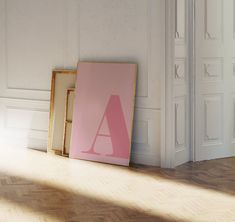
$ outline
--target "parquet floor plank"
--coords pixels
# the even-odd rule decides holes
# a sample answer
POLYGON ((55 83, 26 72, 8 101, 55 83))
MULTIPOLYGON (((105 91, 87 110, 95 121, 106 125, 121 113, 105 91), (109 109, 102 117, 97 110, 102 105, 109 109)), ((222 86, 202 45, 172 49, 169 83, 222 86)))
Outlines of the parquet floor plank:
POLYGON ((72 222, 156 222, 161 221, 166 222, 213 221, 226 222, 235 221, 235 158, 231 158, 194 163, 187 163, 173 170, 162 169, 153 167, 138 166, 134 165, 129 168, 85 161, 75 160, 45 154, 40 152, 28 150, 12 150, 2 152, 0 163, 0 222, 72 222))

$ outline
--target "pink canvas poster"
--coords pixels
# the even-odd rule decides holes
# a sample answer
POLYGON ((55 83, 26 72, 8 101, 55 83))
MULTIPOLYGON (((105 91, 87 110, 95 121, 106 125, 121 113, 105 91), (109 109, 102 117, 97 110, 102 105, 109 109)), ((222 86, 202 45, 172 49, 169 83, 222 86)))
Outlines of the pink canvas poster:
POLYGON ((131 143, 132 129, 134 110, 135 91, 137 68, 137 64, 105 63, 87 63, 85 62, 78 65, 79 74, 77 80, 77 85, 80 85, 76 90, 76 95, 73 118, 71 143, 70 152, 70 157, 82 159, 109 163, 121 165, 129 165, 131 148, 131 143))

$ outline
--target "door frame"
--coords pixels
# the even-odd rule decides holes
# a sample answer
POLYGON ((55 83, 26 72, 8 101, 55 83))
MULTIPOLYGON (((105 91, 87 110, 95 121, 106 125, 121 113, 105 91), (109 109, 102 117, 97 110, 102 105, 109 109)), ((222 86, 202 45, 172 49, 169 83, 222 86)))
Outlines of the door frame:
MULTIPOLYGON (((162 73, 161 78, 161 121, 161 168, 175 168, 175 135, 174 112, 173 85, 173 81, 172 77, 174 74, 175 52, 175 27, 176 15, 175 10, 176 4, 176 0, 165 0, 165 27, 166 31, 165 54, 165 73, 162 73)), ((195 59, 194 29, 195 11, 195 0, 189 0, 188 6, 187 8, 189 16, 189 20, 186 27, 186 31, 189 35, 188 48, 189 81, 188 82, 190 90, 189 93, 190 106, 189 110, 190 116, 190 130, 189 137, 190 160, 195 162, 195 132, 194 128, 195 122, 195 59)))
POLYGON ((175 160, 174 149, 174 142, 175 138, 174 134, 173 111, 173 101, 172 97, 173 93, 173 84, 172 77, 174 69, 174 48, 175 40, 174 42, 175 36, 175 1, 170 0, 166 0, 165 3, 165 73, 162 73, 161 78, 161 108, 162 106, 161 113, 161 168, 173 168, 175 160))
POLYGON ((195 0, 189 0, 189 5, 188 9, 189 15, 189 20, 188 31, 189 35, 188 39, 189 39, 188 45, 189 65, 189 85, 190 89, 189 93, 190 99, 190 160, 194 162, 196 160, 195 157, 195 151, 196 153, 195 146, 195 116, 196 96, 195 86, 196 82, 196 69, 195 64, 196 66, 195 45, 195 0))

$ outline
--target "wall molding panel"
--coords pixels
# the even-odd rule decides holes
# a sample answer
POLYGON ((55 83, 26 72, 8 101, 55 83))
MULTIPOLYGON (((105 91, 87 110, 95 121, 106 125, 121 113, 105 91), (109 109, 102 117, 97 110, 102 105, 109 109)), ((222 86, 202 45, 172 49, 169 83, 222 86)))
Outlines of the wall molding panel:
POLYGON ((235 58, 232 58, 232 77, 234 81, 235 75, 235 58))
POLYGON ((222 81, 223 79, 223 59, 221 58, 205 58, 203 62, 203 80, 208 82, 212 81, 222 81))
POLYGON ((175 18, 175 39, 178 44, 181 43, 185 43, 185 29, 186 23, 185 19, 186 15, 186 4, 185 0, 176 0, 175 18))
POLYGON ((72 10, 77 8, 74 1, 59 0, 56 6, 47 0, 37 2, 33 2, 28 0, 24 0, 20 2, 15 0, 0 0, 1 17, 0 22, 2 28, 0 31, 1 39, 0 44, 3 51, 0 55, 1 70, 0 80, 2 83, 0 86, 0 97, 48 101, 50 98, 50 81, 51 71, 53 68, 76 67, 78 56, 77 49, 69 52, 71 48, 71 44, 77 46, 76 42, 78 38, 77 26, 74 22, 77 16, 77 11, 72 10), (50 15, 52 11, 57 12, 55 17, 50 15), (57 23, 62 25, 56 29, 54 26, 57 23), (40 9, 46 14, 42 18, 40 9), (30 81, 32 76, 34 76, 34 81, 30 81), (27 10, 24 9, 27 3, 27 10), (70 34, 76 37, 69 37, 70 34), (44 66, 40 66, 43 62, 44 66), (34 29, 35 24, 37 24, 34 29), (40 30, 35 30, 35 28, 40 30))
POLYGON ((174 69, 175 67, 174 74, 174 84, 185 84, 185 77, 186 67, 186 63, 185 58, 177 59, 179 58, 175 59, 175 65, 174 69))
POLYGON ((175 99, 175 142, 176 152, 179 150, 184 150, 186 145, 186 121, 187 123, 186 116, 186 100, 185 96, 183 96, 175 99))
POLYGON ((5 128, 8 129, 21 130, 32 131, 36 131, 45 132, 47 133, 49 115, 48 117, 48 110, 44 110, 27 108, 16 107, 6 106, 6 113, 5 128), (21 118, 18 117, 20 116, 21 118))
POLYGON ((126 61, 138 63, 138 79, 137 84, 136 107, 139 108, 147 108, 159 110, 160 108, 160 73, 164 72, 164 68, 162 65, 164 62, 164 53, 159 57, 159 52, 164 52, 164 45, 159 43, 165 40, 163 33, 165 29, 164 16, 165 2, 161 1, 149 0, 145 1, 139 0, 133 1, 129 0, 125 1, 126 7, 123 4, 116 0, 111 0, 109 4, 105 4, 108 2, 102 0, 98 5, 85 1, 81 1, 80 8, 81 13, 80 16, 80 60, 85 61, 89 60, 92 61, 113 61, 124 62, 126 61), (96 40, 93 42, 93 33, 96 32, 96 40), (108 12, 104 14, 104 6, 108 12), (163 35, 158 35, 160 31, 163 35))
POLYGON ((143 164, 147 162, 151 165, 160 165, 160 149, 156 149, 156 147, 160 147, 160 111, 156 110, 146 109, 136 109, 135 115, 134 126, 134 127, 138 126, 136 127, 138 128, 134 129, 132 139, 133 137, 132 145, 133 143, 132 152, 132 162, 143 164))
POLYGON ((49 116, 49 102, 32 101, 28 100, 10 99, 0 98, 0 128, 1 136, 0 141, 3 137, 5 139, 9 138, 11 141, 13 137, 17 142, 19 139, 19 146, 24 146, 31 147, 37 149, 45 150, 47 143, 47 132, 49 116), (30 141, 33 141, 32 145, 30 141), (23 144, 20 143, 23 142, 23 144))
POLYGON ((232 122, 232 133, 233 131, 232 136, 232 143, 235 143, 235 94, 233 94, 232 103, 232 117, 233 121, 232 122))
POLYGON ((223 114, 223 95, 204 95, 204 118, 203 116, 204 122, 204 139, 203 144, 205 145, 209 145, 222 144, 223 142, 223 114))
POLYGON ((205 40, 222 40, 223 30, 223 0, 204 0, 205 2, 205 14, 204 12, 205 19, 204 17, 205 27, 204 36, 205 40))
POLYGON ((233 0, 233 39, 235 39, 235 0, 233 0))

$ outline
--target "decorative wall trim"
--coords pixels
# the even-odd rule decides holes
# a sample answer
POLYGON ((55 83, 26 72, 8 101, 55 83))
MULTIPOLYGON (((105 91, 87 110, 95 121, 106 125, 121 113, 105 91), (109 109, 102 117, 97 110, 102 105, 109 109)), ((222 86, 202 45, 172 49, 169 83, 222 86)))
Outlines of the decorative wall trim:
POLYGON ((1 121, 0 119, 1 140, 4 139, 7 141, 11 142, 12 138, 14 138, 15 142, 18 141, 19 147, 23 139, 24 147, 33 147, 33 144, 35 144, 34 148, 38 148, 45 151, 47 140, 48 131, 47 133, 49 115, 48 117, 49 111, 49 102, 45 101, 24 100, 18 99, 4 98, 0 98, 1 116, 0 114, 1 121))
POLYGON ((186 64, 185 58, 176 58, 175 60, 174 75, 174 84, 185 84, 186 64))
POLYGON ((233 0, 233 39, 235 39, 235 0, 233 0))
POLYGON ((203 95, 204 109, 204 113, 203 117, 204 121, 204 131, 203 129, 204 134, 203 139, 204 137, 203 145, 207 146, 209 145, 222 144, 223 138, 223 110, 222 111, 223 103, 223 95, 221 94, 212 94, 210 95, 203 95))
POLYGON ((186 4, 185 0, 176 0, 175 5, 176 3, 175 10, 175 36, 176 44, 184 44, 185 42, 185 34, 186 28, 185 30, 186 24, 186 19, 185 21, 186 13, 186 4))
POLYGON ((223 79, 223 59, 221 58, 204 58, 203 61, 203 80, 207 82, 215 82, 222 81, 223 79))
POLYGON ((175 130, 174 128, 175 134, 175 144, 176 152, 179 150, 185 150, 186 142, 186 121, 186 97, 184 96, 180 97, 177 97, 175 100, 175 130))
POLYGON ((232 143, 234 143, 235 141, 235 93, 233 93, 232 104, 232 108, 233 108, 232 112, 233 126, 233 133, 232 138, 233 136, 232 141, 233 139, 232 143))
MULTIPOLYGON (((48 110, 46 109, 32 108, 26 108, 11 106, 6 106, 6 112, 5 127, 8 131, 8 129, 22 130, 26 130, 43 132, 47 133, 48 132, 47 127, 48 129, 48 121, 49 117, 48 114, 48 110), (43 127, 41 126, 36 128, 32 126, 23 127, 17 126, 10 126, 9 123, 9 112, 11 112, 11 111, 15 112, 16 115, 18 111, 19 113, 20 114, 21 114, 25 112, 28 115, 32 114, 36 114, 37 116, 37 118, 41 116, 40 115, 44 115, 44 117, 40 117, 44 118, 45 124, 45 126, 43 127)), ((21 115, 17 115, 17 117, 21 116, 21 115)), ((31 119, 30 120, 31 122, 31 119)))
POLYGON ((9 86, 8 69, 8 59, 7 61, 8 55, 8 38, 7 31, 8 13, 8 5, 7 0, 4 0, 4 18, 5 16, 4 23, 4 32, 5 36, 4 40, 5 40, 4 44, 5 48, 5 81, 3 81, 5 84, 5 90, 10 91, 10 90, 14 90, 21 91, 21 90, 26 91, 33 92, 37 91, 42 92, 50 92, 50 89, 40 89, 34 88, 36 89, 30 89, 23 87, 11 87, 9 86))
POLYGON ((132 139, 132 154, 135 155, 147 154, 147 156, 150 152, 152 156, 155 156, 155 161, 156 163, 160 163, 160 149, 155 149, 155 147, 157 143, 160 148, 160 120, 161 112, 157 110, 146 109, 138 108, 135 113, 134 128, 132 139), (138 128, 136 128, 136 124, 140 124, 138 128))
POLYGON ((222 40, 223 26, 223 0, 204 0, 205 2, 204 6, 205 8, 204 16, 205 30, 204 36, 205 40, 222 40))
MULTIPOLYGON (((156 12, 156 8, 154 7, 155 1, 146 1, 146 39, 147 43, 145 51, 146 51, 145 59, 144 63, 145 63, 146 70, 142 70, 146 76, 145 91, 146 91, 143 95, 139 95, 137 92, 136 99, 136 105, 134 105, 138 108, 148 108, 157 110, 161 110, 160 105, 157 101, 156 96, 156 92, 157 88, 154 88, 152 83, 153 77, 157 74, 153 71, 160 68, 156 65, 156 61, 153 60, 156 59, 156 55, 157 51, 161 47, 160 45, 156 47, 156 37, 154 34, 156 33, 157 27, 161 26, 161 29, 165 29, 164 28, 162 24, 163 21, 160 22, 155 20, 156 18, 156 14, 159 13, 163 13, 164 17, 164 13, 160 10, 156 12), (157 22, 158 24, 155 23, 157 22)), ((164 72, 166 70, 157 70, 160 72, 164 72)), ((161 48, 163 51, 164 52, 164 48, 161 48)), ((161 61, 164 62, 164 60, 161 61)))
POLYGON ((234 81, 235 78, 235 58, 232 58, 232 75, 234 81))
POLYGON ((149 140, 148 136, 149 132, 149 120, 138 120, 138 118, 135 122, 135 128, 133 128, 133 133, 132 142, 138 144, 149 144, 149 140))
MULTIPOLYGON (((50 97, 50 88, 46 89, 37 88, 17 87, 13 87, 9 84, 9 80, 8 61, 7 62, 8 54, 8 32, 7 28, 8 22, 8 0, 2 0, 1 3, 3 7, 1 9, 2 18, 3 20, 1 21, 3 29, 1 30, 3 43, 2 41, 0 44, 3 44, 4 56, 1 62, 1 66, 3 66, 1 70, 2 74, 0 89, 0 98, 9 98, 24 99, 44 101, 49 101, 50 97)), ((78 9, 78 3, 74 1, 69 0, 64 2, 64 11, 63 9, 64 14, 61 15, 63 18, 64 23, 62 24, 64 32, 63 33, 63 42, 61 46, 63 55, 62 54, 63 59, 63 63, 60 68, 67 67, 71 67, 75 68, 77 64, 78 58, 78 44, 75 43, 78 42, 78 29, 76 29, 74 21, 79 21, 74 19, 77 17, 78 9)), ((50 74, 50 70, 48 74, 50 74)))

